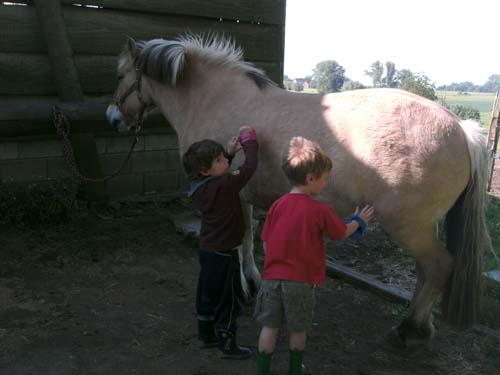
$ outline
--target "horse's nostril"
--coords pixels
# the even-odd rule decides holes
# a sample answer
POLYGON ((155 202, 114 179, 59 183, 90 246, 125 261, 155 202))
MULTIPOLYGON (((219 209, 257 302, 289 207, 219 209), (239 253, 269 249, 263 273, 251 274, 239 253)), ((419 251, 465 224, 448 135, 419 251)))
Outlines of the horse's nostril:
POLYGON ((114 119, 113 119, 111 124, 113 129, 114 129, 115 132, 119 132, 120 128, 121 120, 116 118, 114 119))

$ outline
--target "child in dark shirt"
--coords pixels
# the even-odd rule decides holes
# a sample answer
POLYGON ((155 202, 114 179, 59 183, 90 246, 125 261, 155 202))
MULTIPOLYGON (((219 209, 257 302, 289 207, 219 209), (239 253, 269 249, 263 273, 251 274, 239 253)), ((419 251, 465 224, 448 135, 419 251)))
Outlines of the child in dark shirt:
POLYGON ((239 136, 229 140, 227 153, 221 144, 211 140, 202 140, 191 145, 183 157, 183 166, 191 181, 188 194, 194 205, 201 213, 200 248, 199 253, 200 271, 197 289, 196 305, 198 324, 198 336, 204 348, 217 345, 222 354, 222 358, 233 359, 246 359, 252 355, 249 348, 239 346, 236 339, 237 321, 243 302, 243 294, 240 277, 240 262, 237 248, 242 244, 245 228, 239 194, 256 170, 258 147, 255 130, 248 127, 241 127, 239 136), (229 173, 229 167, 238 148, 239 143, 245 154, 245 162, 236 170, 229 173))

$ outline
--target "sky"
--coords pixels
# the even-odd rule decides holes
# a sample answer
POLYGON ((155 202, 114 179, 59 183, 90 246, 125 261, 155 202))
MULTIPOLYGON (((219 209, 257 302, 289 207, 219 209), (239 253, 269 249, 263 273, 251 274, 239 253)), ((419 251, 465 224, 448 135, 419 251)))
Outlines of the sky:
POLYGON ((483 85, 491 74, 500 74, 500 0, 319 0, 287 0, 285 38, 284 74, 292 78, 300 78, 311 74, 317 63, 326 60, 335 60, 344 68, 346 77, 367 84, 371 84, 370 78, 364 74, 375 60, 394 62, 397 70, 408 69, 415 73, 422 73, 438 86, 455 82, 470 81, 477 85, 483 85))

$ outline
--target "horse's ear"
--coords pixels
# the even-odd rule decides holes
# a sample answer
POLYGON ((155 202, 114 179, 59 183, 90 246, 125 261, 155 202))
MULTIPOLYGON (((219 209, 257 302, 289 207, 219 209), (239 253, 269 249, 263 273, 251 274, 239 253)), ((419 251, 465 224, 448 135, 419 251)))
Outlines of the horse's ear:
POLYGON ((133 38, 129 37, 127 37, 127 46, 128 52, 131 58, 133 59, 139 55, 139 50, 137 47, 136 42, 133 38))

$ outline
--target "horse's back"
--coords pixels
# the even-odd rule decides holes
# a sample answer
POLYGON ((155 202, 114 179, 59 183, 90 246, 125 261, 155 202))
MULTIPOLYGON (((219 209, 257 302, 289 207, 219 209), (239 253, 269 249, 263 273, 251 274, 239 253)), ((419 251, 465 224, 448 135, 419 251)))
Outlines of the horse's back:
MULTIPOLYGON (((410 210, 415 220, 434 220, 445 213, 463 191, 469 179, 470 169, 466 140, 457 117, 437 103, 401 90, 391 89, 367 89, 325 96, 323 102, 326 108, 324 116, 335 141, 329 150, 334 160, 334 193, 344 195, 345 205, 366 202, 378 205, 378 216, 392 217, 397 212, 410 210)), ((340 207, 343 203, 336 203, 340 207)))

